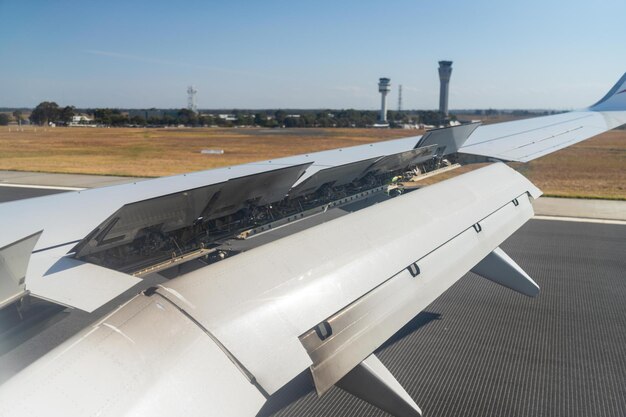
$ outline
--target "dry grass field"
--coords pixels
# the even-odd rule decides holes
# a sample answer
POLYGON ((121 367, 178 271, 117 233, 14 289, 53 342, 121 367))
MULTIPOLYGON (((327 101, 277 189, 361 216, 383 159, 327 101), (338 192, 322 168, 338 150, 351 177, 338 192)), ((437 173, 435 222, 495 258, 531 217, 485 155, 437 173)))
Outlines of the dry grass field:
POLYGON ((281 157, 322 150, 356 145, 418 134, 417 131, 380 129, 313 129, 185 128, 142 129, 136 128, 40 128, 28 127, 16 132, 16 127, 11 128, 1 127, 0 132, 0 170, 10 170, 153 177, 176 174, 281 157), (223 149, 225 154, 219 155, 200 154, 203 149, 223 149))
POLYGON ((626 199, 626 130, 613 130, 542 158, 537 159, 527 164, 516 164, 515 168, 522 173, 542 189, 545 195, 569 197, 626 199))
MULTIPOLYGON (((419 131, 380 129, 221 129, 211 128, 201 129, 65 128, 44 128, 24 127, 22 132, 13 127, 0 127, 0 170, 11 170, 134 176, 161 176, 269 159, 327 149, 352 146, 371 142, 421 134, 419 131), (204 149, 223 149, 223 155, 208 155, 199 153, 204 149)), ((619 130, 610 132, 526 164, 513 165, 542 189, 546 195, 570 197, 626 199, 626 130, 619 130)))

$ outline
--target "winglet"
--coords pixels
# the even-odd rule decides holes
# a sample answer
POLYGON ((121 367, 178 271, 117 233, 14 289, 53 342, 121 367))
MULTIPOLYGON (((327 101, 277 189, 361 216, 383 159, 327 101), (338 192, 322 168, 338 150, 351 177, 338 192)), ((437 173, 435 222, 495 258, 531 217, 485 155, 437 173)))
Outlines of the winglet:
POLYGON ((626 72, 603 98, 589 108, 589 110, 598 111, 626 111, 626 72))

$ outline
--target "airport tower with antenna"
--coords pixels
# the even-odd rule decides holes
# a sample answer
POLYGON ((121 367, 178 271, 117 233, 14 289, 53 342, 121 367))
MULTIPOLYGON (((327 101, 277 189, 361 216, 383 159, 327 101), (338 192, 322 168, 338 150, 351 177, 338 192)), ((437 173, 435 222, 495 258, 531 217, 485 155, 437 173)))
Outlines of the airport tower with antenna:
POLYGON ((448 115, 448 107, 449 85, 452 69, 452 61, 439 61, 439 67, 440 89, 439 112, 443 114, 446 119, 448 115))
POLYGON ((390 79, 388 78, 380 78, 378 83, 379 91, 381 94, 381 110, 379 118, 379 123, 387 123, 387 106, 386 95, 390 92, 391 88, 390 79))
POLYGON ((196 96, 198 91, 197 91, 193 85, 187 88, 187 92, 188 98, 187 108, 195 113, 197 113, 197 107, 196 96))

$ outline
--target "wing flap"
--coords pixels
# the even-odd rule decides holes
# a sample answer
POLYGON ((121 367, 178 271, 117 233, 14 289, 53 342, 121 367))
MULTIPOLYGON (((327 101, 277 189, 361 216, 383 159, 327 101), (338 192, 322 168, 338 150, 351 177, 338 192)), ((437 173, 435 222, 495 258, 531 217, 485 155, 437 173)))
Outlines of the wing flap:
POLYGON ((470 269, 484 258, 523 224, 533 216, 533 210, 528 195, 524 194, 515 197, 517 205, 512 201, 477 223, 458 234, 425 256, 417 257, 401 271, 353 303, 324 320, 325 326, 329 326, 331 335, 321 340, 317 326, 299 337, 313 361, 311 370, 318 394, 323 394, 352 369, 457 281, 470 269))
MULTIPOLYGON (((380 319, 388 317, 390 328, 397 328, 431 299, 451 285, 445 276, 445 270, 456 280, 492 251, 531 215, 530 205, 520 203, 518 207, 510 202, 527 194, 537 197, 541 194, 530 182, 504 164, 495 164, 376 205, 284 238, 190 273, 167 283, 158 291, 184 309, 221 341, 253 375, 268 393, 273 393, 317 360, 310 356, 298 337, 398 274, 398 282, 411 281, 420 289, 424 282, 407 279, 406 268, 419 259, 437 259, 436 265, 425 264, 424 277, 434 274, 427 291, 415 295, 414 306, 405 306, 406 310, 390 312, 379 306, 380 319), (472 224, 486 222, 482 233, 475 233, 472 224), (463 257, 456 266, 445 257, 463 257), (454 245, 454 249, 437 250, 443 245, 454 245)), ((347 349, 343 375, 366 357, 393 332, 370 322, 373 337, 365 343, 366 348, 351 352, 347 349)), ((401 290, 390 283, 382 286, 401 290)), ((327 380, 336 382, 338 375, 334 375, 327 380)))

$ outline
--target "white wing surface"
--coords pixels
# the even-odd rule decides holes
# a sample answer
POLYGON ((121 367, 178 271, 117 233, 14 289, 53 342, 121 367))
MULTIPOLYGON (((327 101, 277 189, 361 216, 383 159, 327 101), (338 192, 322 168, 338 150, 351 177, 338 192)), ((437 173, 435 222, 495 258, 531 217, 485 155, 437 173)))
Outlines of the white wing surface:
MULTIPOLYGON (((541 194, 530 182, 503 164, 495 164, 460 177, 373 206, 263 246, 183 276, 136 297, 102 321, 62 345, 0 388, 0 415, 36 416, 45 413, 72 415, 171 415, 175 408, 187 415, 254 416, 266 398, 310 366, 319 393, 339 382, 406 323, 491 252, 533 215, 531 201, 541 194)), ((394 413, 401 403, 380 401, 380 395, 406 400, 400 408, 416 410, 410 398, 375 358, 368 359, 360 372, 387 388, 375 398, 364 398, 394 413)), ((358 382, 364 377, 342 380, 341 386, 360 395, 368 396, 358 382)))
POLYGON ((584 110, 565 113, 556 115, 489 125, 479 127, 459 149, 460 153, 490 158, 494 160, 527 162, 597 135, 626 123, 626 73, 607 94, 604 98, 594 105, 584 110))

